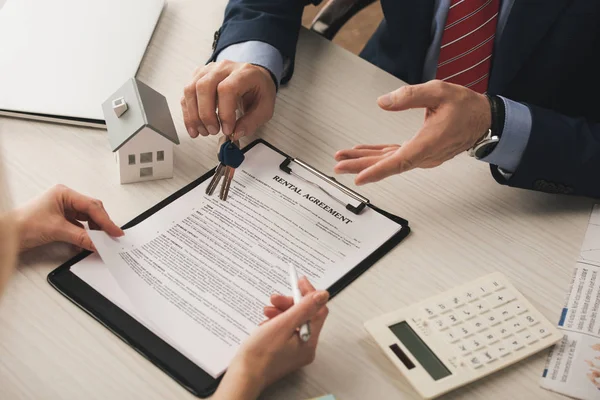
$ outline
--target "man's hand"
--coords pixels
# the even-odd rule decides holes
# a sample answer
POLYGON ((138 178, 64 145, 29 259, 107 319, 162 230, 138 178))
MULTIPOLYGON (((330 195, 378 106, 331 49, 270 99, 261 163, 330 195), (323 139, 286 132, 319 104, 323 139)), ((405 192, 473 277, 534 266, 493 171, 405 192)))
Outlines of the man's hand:
POLYGON ((270 120, 273 114, 276 94, 276 87, 269 71, 262 67, 246 63, 241 63, 224 60, 210 63, 197 69, 192 80, 184 89, 184 96, 181 100, 184 122, 190 136, 194 138, 200 135, 204 136, 217 134, 221 130, 228 136, 234 133, 237 140, 245 135, 253 134, 258 127, 270 120), (244 115, 236 122, 236 112, 240 108, 244 115))
POLYGON ((327 291, 316 291, 306 278, 299 279, 299 287, 304 297, 300 303, 294 305, 292 297, 284 296, 276 294, 271 297, 272 306, 265 307, 264 313, 268 320, 261 324, 242 345, 232 362, 220 385, 214 399, 242 400, 255 399, 264 388, 288 374, 312 362, 315 358, 318 339, 328 313, 326 305, 329 297, 327 291), (311 336, 308 342, 303 342, 298 335, 298 327, 310 320, 311 336))
POLYGON ((80 194, 62 185, 57 185, 40 197, 14 212, 16 217, 19 235, 20 248, 22 251, 56 241, 60 241, 70 243, 87 250, 96 251, 84 227, 80 221, 87 221, 90 229, 102 230, 114 237, 123 236, 123 231, 112 222, 100 201, 80 194))
POLYGON ((359 145, 354 148, 337 152, 334 158, 339 162, 335 167, 335 173, 356 173, 355 184, 360 185, 378 181, 394 174, 399 174, 415 168, 431 168, 439 165, 473 146, 491 127, 491 114, 489 102, 485 96, 462 86, 438 81, 431 81, 424 84, 403 87, 378 99, 379 107, 389 111, 401 111, 413 108, 426 108, 424 124, 413 138, 401 145, 359 145))

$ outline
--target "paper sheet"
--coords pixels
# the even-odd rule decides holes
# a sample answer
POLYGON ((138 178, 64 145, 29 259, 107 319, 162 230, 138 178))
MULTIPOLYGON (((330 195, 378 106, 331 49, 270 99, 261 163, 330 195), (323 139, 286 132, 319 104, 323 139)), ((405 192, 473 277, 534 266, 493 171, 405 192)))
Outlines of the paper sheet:
MULTIPOLYGON (((101 232, 89 232, 114 282, 104 276, 99 283, 89 272, 73 269, 76 274, 127 311, 215 378, 224 371, 241 343, 263 319, 262 310, 273 292, 289 294, 291 290, 288 280, 287 264, 294 263, 300 275, 306 275, 317 288, 328 288, 402 228, 398 224, 367 207, 358 217, 316 188, 295 177, 281 172, 278 166, 285 158, 262 143, 247 152, 244 164, 237 170, 228 201, 224 202, 204 194, 207 181, 136 226, 128 230, 123 238, 114 239, 101 232)), ((315 180, 310 173, 306 178, 315 180)))
POLYGON ((573 397, 587 400, 600 399, 600 240, 600 205, 596 205, 593 209, 578 261, 574 271, 566 303, 562 311, 558 327, 565 333, 564 339, 551 350, 541 382, 542 387, 573 397))

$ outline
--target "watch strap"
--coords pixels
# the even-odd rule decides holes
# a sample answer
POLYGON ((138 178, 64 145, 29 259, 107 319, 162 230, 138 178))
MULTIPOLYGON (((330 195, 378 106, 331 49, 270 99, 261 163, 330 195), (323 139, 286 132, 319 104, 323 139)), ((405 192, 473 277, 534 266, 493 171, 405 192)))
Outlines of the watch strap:
POLYGON ((499 139, 502 135, 505 123, 505 117, 506 113, 504 101, 497 95, 491 95, 485 94, 490 104, 491 116, 491 132, 492 136, 497 136, 499 139))

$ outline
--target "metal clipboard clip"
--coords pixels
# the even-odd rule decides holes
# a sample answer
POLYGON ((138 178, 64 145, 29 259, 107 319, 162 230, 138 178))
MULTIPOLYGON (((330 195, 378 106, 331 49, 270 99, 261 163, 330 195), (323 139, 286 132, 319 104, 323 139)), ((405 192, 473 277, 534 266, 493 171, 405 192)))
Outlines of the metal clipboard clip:
POLYGON ((359 215, 370 203, 369 199, 362 196, 339 182, 333 177, 328 176, 301 160, 290 157, 286 157, 286 159, 281 163, 279 168, 286 173, 296 177, 318 189, 353 213, 359 215), (311 173, 360 203, 358 206, 353 206, 352 204, 346 203, 327 191, 321 186, 311 181, 296 173, 295 174, 289 165, 293 162, 311 173))

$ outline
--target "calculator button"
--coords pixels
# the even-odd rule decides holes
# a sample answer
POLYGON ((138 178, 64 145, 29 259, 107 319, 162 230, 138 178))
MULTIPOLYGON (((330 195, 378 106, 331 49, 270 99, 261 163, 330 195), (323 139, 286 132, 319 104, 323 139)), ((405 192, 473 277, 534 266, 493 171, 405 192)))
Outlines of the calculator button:
POLYGON ((521 320, 522 323, 527 326, 531 326, 535 325, 540 322, 539 321, 538 319, 529 312, 527 312, 523 314, 517 319, 521 320))
POLYGON ((438 313, 444 313, 450 311, 452 308, 452 306, 446 302, 445 301, 443 302, 438 302, 432 307, 436 309, 438 313))
POLYGON ((483 297, 486 296, 490 295, 493 291, 493 289, 488 285, 490 284, 484 283, 486 284, 481 284, 476 286, 475 289, 475 291, 478 295, 483 297))
POLYGON ((483 365, 482 361, 479 356, 474 355, 466 358, 467 364, 471 366, 473 369, 477 369, 482 367, 483 365))
POLYGON ((542 339, 547 337, 551 335, 552 333, 550 330, 543 326, 536 326, 533 330, 538 336, 538 337, 542 339))
POLYGON ((495 312, 490 312, 481 317, 483 317, 486 319, 489 326, 494 326, 500 323, 502 321, 501 320, 495 312))
POLYGON ((463 356, 470 353, 472 351, 462 342, 455 345, 455 349, 456 349, 459 355, 463 356))
POLYGON ((493 350, 488 348, 482 351, 477 354, 482 361, 486 363, 494 362, 497 358, 497 356, 493 350))
POLYGON ((436 310, 432 307, 426 307, 424 308, 423 309, 423 314, 428 318, 432 318, 437 315, 437 314, 436 310))
POLYGON ((496 310, 497 315, 503 320, 506 320, 511 318, 515 316, 514 315, 509 309, 507 305, 503 306, 502 306, 497 309, 496 310))
POLYGON ((531 344, 537 341, 538 339, 533 333, 527 330, 523 330, 525 331, 522 331, 517 334, 521 341, 525 343, 526 344, 531 344))
POLYGON ((454 295, 455 296, 451 296, 450 301, 451 306, 455 308, 456 308, 464 304, 464 300, 462 296, 454 295))
POLYGON ((464 292, 462 296, 465 301, 466 302, 470 302, 474 301, 478 299, 478 297, 477 293, 473 290, 469 290, 465 292, 464 292))
POLYGON ((516 319, 508 321, 507 320, 507 324, 512 328, 513 332, 518 332, 525 329, 526 328, 526 324, 522 323, 520 320, 516 319))
POLYGON ((448 328, 448 324, 447 326, 446 321, 444 318, 437 318, 432 321, 433 322, 433 326, 439 331, 441 331, 448 328))
POLYGON ((486 298, 486 301, 490 304, 491 308, 494 308, 499 307, 505 304, 514 299, 514 295, 511 296, 510 292, 506 290, 503 290, 496 292, 486 298))
POLYGON ((462 306, 456 310, 456 311, 460 317, 464 320, 468 320, 475 317, 476 316, 476 312, 474 310, 470 305, 466 304, 467 305, 462 306))
POLYGON ((528 310, 527 309, 524 305, 517 301, 512 301, 507 304, 507 308, 511 314, 515 315, 523 313, 528 310))
POLYGON ((447 330, 443 332, 443 335, 446 341, 451 344, 456 342, 461 339, 460 338, 460 333, 458 332, 453 328, 447 330))
POLYGON ((459 317, 458 313, 454 312, 443 315, 441 318, 443 318, 446 320, 446 324, 450 326, 458 324, 461 320, 459 317))
POLYGON ((511 351, 507 343, 501 341, 497 343, 490 347, 497 353, 499 359, 511 353, 511 351))
POLYGON ((506 343, 510 348, 513 351, 517 351, 521 349, 525 346, 524 342, 522 342, 520 338, 517 338, 516 336, 512 336, 507 339, 506 343))
POLYGON ((459 328, 457 329, 461 337, 464 338, 471 335, 471 334, 475 333, 475 329, 470 326, 466 324, 463 324, 457 327, 459 328))
POLYGON ((473 307, 478 314, 481 314, 487 312, 490 308, 487 302, 483 300, 477 300, 477 301, 473 303, 473 307))
POLYGON ((480 336, 489 344, 492 344, 496 342, 500 339, 500 335, 494 330, 489 330, 485 332, 480 336))
POLYGON ((495 280, 491 282, 490 281, 490 286, 494 291, 500 290, 504 288, 504 284, 499 280, 495 280))
POLYGON ((486 320, 482 317, 476 317, 476 318, 470 321, 470 322, 477 332, 479 332, 486 329, 488 326, 488 324, 486 320))
POLYGON ((483 347, 484 343, 478 336, 474 336, 464 340, 463 342, 467 347, 469 349, 472 351, 475 351, 483 347))
POLYGON ((505 338, 511 335, 512 333, 511 329, 509 328, 509 324, 505 323, 496 328, 498 333, 502 338, 505 338))

